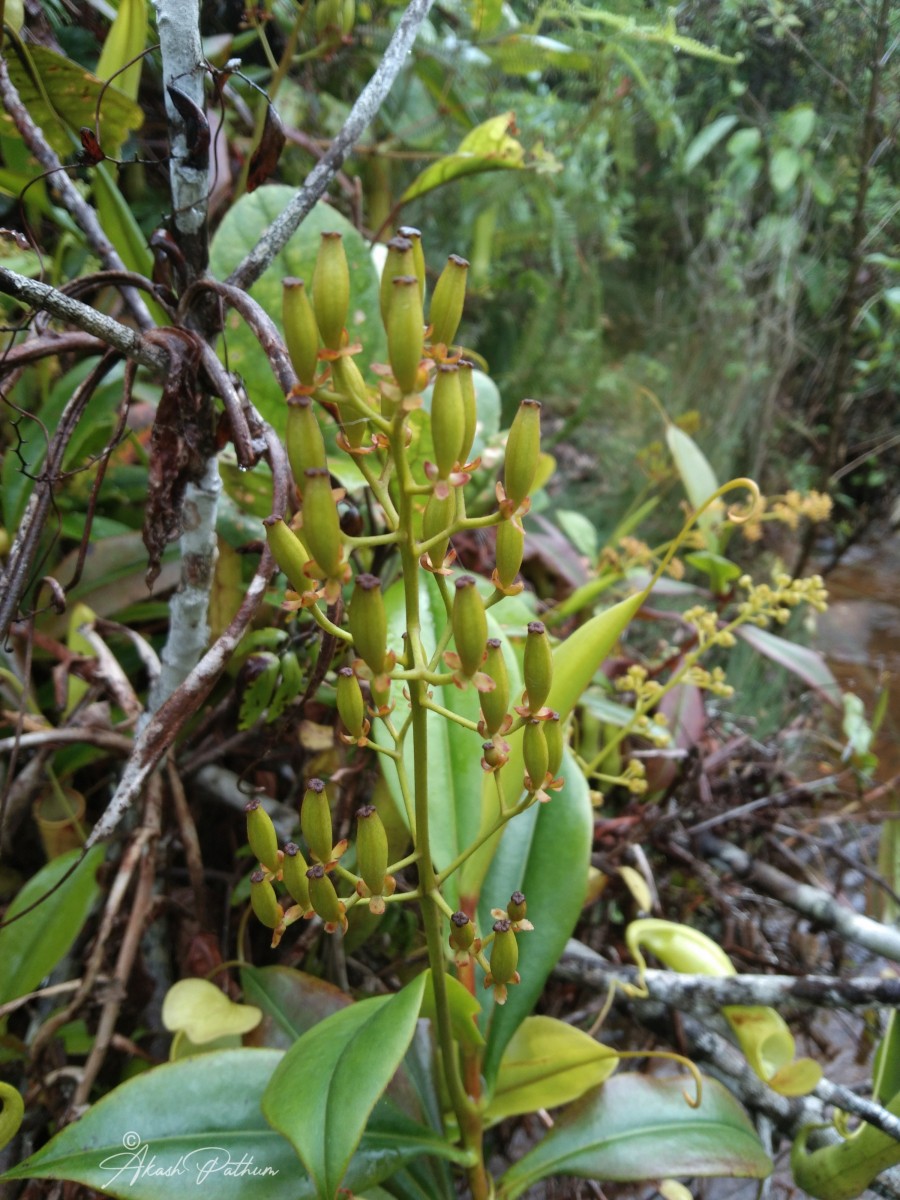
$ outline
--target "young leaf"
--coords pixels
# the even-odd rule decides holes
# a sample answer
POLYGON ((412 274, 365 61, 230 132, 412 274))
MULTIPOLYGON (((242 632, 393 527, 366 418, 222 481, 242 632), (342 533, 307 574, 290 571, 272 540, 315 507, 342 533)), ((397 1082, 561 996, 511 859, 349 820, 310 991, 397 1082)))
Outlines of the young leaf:
POLYGON ((744 1111, 723 1085, 704 1076, 701 1107, 695 1109, 686 1104, 682 1079, 656 1079, 630 1073, 616 1076, 563 1112, 552 1131, 503 1176, 498 1187, 498 1200, 514 1200, 540 1179, 559 1174, 618 1182, 630 1182, 666 1176, 714 1176, 765 1178, 773 1167, 744 1111))
MULTIPOLYGON (((107 34, 97 65, 97 75, 102 79, 109 79, 117 70, 122 72, 116 76, 115 87, 133 101, 137 100, 142 64, 140 60, 123 71, 121 69, 144 50, 147 36, 147 0, 120 0, 116 16, 107 34)), ((110 151, 114 156, 118 154, 118 145, 110 151)))
MULTIPOLYGON (((693 508, 697 509, 718 490, 719 484, 708 460, 694 440, 674 423, 669 423, 666 430, 666 440, 686 492, 693 508)), ((718 547, 715 531, 721 522, 721 515, 712 510, 708 510, 698 518, 697 525, 706 536, 708 548, 716 551, 718 547)))
POLYGON ((363 1000, 327 1018, 305 1033, 285 1056, 272 1078, 263 1096, 262 1111, 271 1125, 287 1137, 314 1179, 320 1200, 332 1200, 340 1185, 372 1111, 403 1058, 414 1033, 426 980, 422 973, 396 995, 363 1000))
POLYGON ((263 129, 259 142, 254 150, 249 164, 246 191, 251 194, 266 181, 275 171, 286 140, 283 125, 274 104, 269 103, 266 110, 263 129))
POLYGON ((472 129, 461 142, 456 152, 442 158, 425 169, 404 192, 399 203, 405 204, 442 185, 467 175, 502 169, 523 169, 525 153, 522 145, 511 135, 515 129, 513 114, 509 112, 489 119, 472 129))
MULTIPOLYGON (((0 977, 0 1005, 32 991, 69 950, 91 910, 100 890, 96 881, 96 873, 104 858, 105 848, 99 845, 91 850, 70 877, 32 911, 0 930, 0 962, 4 963, 0 977)), ((4 917, 8 921, 47 893, 79 858, 81 851, 76 850, 51 861, 26 883, 8 909, 4 917)))
POLYGON ((619 1063, 616 1053, 578 1028, 547 1016, 533 1016, 525 1019, 512 1037, 501 1060, 493 1094, 484 1115, 489 1125, 511 1116, 535 1111, 539 1108, 553 1108, 576 1100, 587 1091, 603 1083, 619 1063))
POLYGON ((715 147, 722 139, 728 135, 737 123, 739 118, 733 114, 721 116, 705 127, 692 139, 685 152, 683 166, 686 173, 690 173, 715 147))

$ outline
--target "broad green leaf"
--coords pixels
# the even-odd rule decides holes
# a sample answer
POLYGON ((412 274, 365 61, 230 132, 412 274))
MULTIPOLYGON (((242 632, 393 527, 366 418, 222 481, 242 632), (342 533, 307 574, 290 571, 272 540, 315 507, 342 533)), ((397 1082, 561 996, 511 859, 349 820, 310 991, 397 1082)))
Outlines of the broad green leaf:
MULTIPOLYGON (((693 508, 698 510, 718 489, 719 485, 711 466, 695 441, 674 423, 669 423, 666 432, 666 440, 683 485, 693 508)), ((707 548, 714 550, 718 549, 715 532, 722 519, 721 514, 710 508, 698 518, 697 525, 707 538, 707 548)))
POLYGON ((802 159, 796 150, 792 147, 787 146, 778 148, 772 155, 769 165, 769 178, 774 191, 781 196, 789 191, 796 181, 802 165, 802 159))
POLYGON ((301 1035, 332 1014, 349 1006, 353 1001, 332 984, 291 968, 279 966, 256 967, 244 966, 241 970, 241 982, 245 1000, 262 1010, 263 1020, 254 1032, 253 1040, 270 1048, 289 1049, 301 1035))
MULTIPOLYGON (((137 100, 142 62, 138 61, 123 71, 121 69, 144 50, 147 36, 147 11, 146 0, 119 0, 118 12, 106 36, 97 66, 97 75, 105 80, 118 71, 115 86, 132 100, 137 100)), ((117 148, 106 151, 116 156, 117 148)))
POLYGON ((513 114, 508 112, 480 123, 466 135, 455 152, 442 158, 425 169, 405 191, 399 201, 400 206, 422 196, 438 187, 467 175, 502 169, 523 169, 525 153, 522 145, 512 135, 511 131, 515 128, 513 114))
POLYGON ((535 1111, 539 1108, 550 1109, 572 1102, 607 1079, 619 1062, 616 1053, 581 1030, 549 1016, 533 1016, 525 1019, 513 1035, 501 1059, 493 1094, 485 1112, 485 1122, 492 1124, 511 1116, 535 1111))
POLYGON ((479 929, 487 933, 492 925, 491 907, 504 908, 514 890, 524 891, 534 930, 518 934, 520 984, 509 987, 505 1005, 495 1005, 491 989, 481 993, 485 1019, 489 1019, 483 1072, 491 1090, 506 1048, 523 1019, 529 1015, 578 920, 587 892, 593 817, 588 786, 568 751, 563 760, 564 787, 546 803, 538 803, 507 825, 484 882, 479 912, 479 929))
POLYGON ((814 108, 807 104, 800 104, 781 114, 776 118, 776 122, 785 138, 797 149, 802 148, 809 140, 814 130, 816 122, 816 113, 814 108))
POLYGON ((331 1015, 303 1035, 286 1054, 274 1074, 263 1096, 263 1111, 272 1126, 288 1138, 314 1180, 321 1200, 332 1200, 343 1179, 373 1108, 402 1060, 414 1034, 425 983, 424 973, 394 996, 369 998, 331 1015))
POLYGON ((761 132, 754 128, 737 130, 729 139, 726 148, 729 154, 734 158, 747 158, 753 155, 760 147, 762 140, 761 132))
POLYGON ((685 562, 706 574, 710 582, 710 589, 716 596, 727 592, 729 583, 743 574, 743 569, 737 564, 723 556, 707 549, 685 555, 685 562))
POLYGON ((591 560, 596 558, 598 551, 598 538, 596 526, 585 514, 574 510, 562 509, 555 513, 556 519, 563 531, 580 554, 591 560))
MULTIPOLYGON (((82 125, 94 129, 95 113, 103 81, 68 58, 40 45, 29 44, 27 48, 30 65, 23 60, 18 46, 7 57, 9 72, 25 106, 53 149, 64 159, 72 155, 77 144, 77 132, 82 125), (43 92, 32 75, 32 67, 43 83, 43 92), (44 93, 49 97, 53 107, 48 106, 44 93)), ((100 114, 100 136, 102 145, 120 145, 131 131, 139 129, 143 122, 143 110, 113 84, 104 91, 100 114)), ((10 122, 10 118, 3 112, 1 122, 10 122)))
POLYGON ((744 625, 735 629, 736 635, 753 647, 756 651, 793 673, 817 691, 822 697, 836 707, 841 709, 841 690, 823 655, 816 650, 796 644, 765 629, 744 625))
POLYGON ((622 1183, 667 1176, 716 1176, 765 1178, 773 1168, 744 1110, 723 1086, 711 1078, 704 1078, 702 1102, 697 1110, 686 1103, 683 1079, 658 1079, 630 1073, 615 1076, 565 1111, 545 1138, 502 1177, 498 1189, 499 1200, 515 1200, 540 1179, 561 1174, 622 1183))
POLYGON ((474 32, 481 37, 488 37, 495 33, 500 24, 503 6, 503 0, 470 0, 469 7, 471 20, 474 32))
POLYGON ((692 139, 685 152, 683 163, 685 173, 690 173, 719 143, 722 139, 728 135, 737 123, 739 118, 732 113, 718 118, 705 127, 692 139))
MULTIPOLYGON (((0 930, 0 961, 4 965, 0 977, 0 1005, 34 990, 71 948, 99 894, 96 873, 104 859, 105 847, 97 846, 90 850, 71 876, 33 910, 0 930)), ((80 857, 81 851, 75 850, 48 863, 24 885, 8 909, 4 918, 7 922, 49 892, 80 857)))
MULTIPOLYGON (((309 215, 250 292, 281 329, 282 279, 290 275, 310 282, 323 231, 340 231, 350 268, 351 290, 348 330, 350 341, 362 341, 363 351, 355 360, 363 373, 371 362, 387 360, 386 341, 380 318, 379 280, 364 239, 338 211, 322 202, 309 215)), ((257 242, 263 232, 294 196, 294 189, 283 185, 267 185, 241 197, 225 216, 212 241, 210 253, 211 273, 224 280, 257 242)), ((254 336, 233 311, 226 316, 225 335, 230 369, 240 373, 257 408, 283 438, 286 424, 284 397, 254 336)))
MULTIPOLYGON (((435 865, 440 869, 447 866, 477 836, 481 814, 481 799, 484 773, 480 765, 483 738, 475 732, 430 712, 427 723, 428 748, 430 833, 435 865)), ((421 572, 419 588, 420 617, 423 642, 429 651, 436 645, 446 625, 446 610, 432 576, 421 572)), ((469 720, 477 722, 481 713, 477 693, 473 687, 463 691, 454 685, 433 688, 435 702, 469 720)), ((403 582, 399 581, 387 590, 385 600, 388 622, 388 645, 399 651, 406 624, 403 582)), ((404 812, 396 770, 391 762, 384 765, 385 777, 395 794, 400 809, 404 812)), ((398 714, 408 713, 408 701, 404 699, 402 684, 395 684, 392 693, 398 714)), ((404 749, 404 760, 408 778, 413 778, 413 739, 408 736, 404 749)), ((444 895, 452 907, 457 907, 457 875, 448 880, 444 895)), ((518 685, 518 675, 510 652, 507 662, 513 689, 518 685)), ((493 623, 489 621, 489 636, 500 636, 493 623)))

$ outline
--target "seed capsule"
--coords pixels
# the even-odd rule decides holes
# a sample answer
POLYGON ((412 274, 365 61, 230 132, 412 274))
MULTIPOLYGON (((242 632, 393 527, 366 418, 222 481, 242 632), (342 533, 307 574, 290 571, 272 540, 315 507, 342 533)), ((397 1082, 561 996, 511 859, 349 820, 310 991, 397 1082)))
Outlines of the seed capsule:
POLYGON ((464 463, 469 460, 477 429, 477 400, 474 381, 474 365, 469 359, 459 359, 459 377, 462 394, 465 420, 463 440, 460 455, 460 461, 464 463))
POLYGON ((420 295, 424 304, 426 284, 426 267, 422 242, 422 235, 419 229, 409 226, 403 226, 398 229, 398 235, 411 243, 412 247, 414 263, 414 269, 406 274, 415 274, 419 282, 420 295))
POLYGON ((269 547, 278 566, 286 576, 294 591, 301 594, 314 586, 313 580, 306 574, 304 568, 310 560, 310 556, 305 546, 286 524, 281 517, 272 515, 264 519, 263 523, 266 529, 266 536, 269 547))
POLYGON ((529 493, 537 471, 540 455, 540 418, 541 406, 538 401, 527 399, 522 401, 508 435, 504 472, 504 486, 507 497, 514 509, 519 507, 529 493))
POLYGON ((387 332, 390 365, 397 383, 402 392, 410 393, 416 390, 424 342, 422 303, 417 276, 399 276, 392 281, 393 293, 388 314, 387 332))
POLYGON ((309 469, 326 469, 326 452, 322 432, 309 396, 290 396, 287 402, 286 447, 293 477, 302 496, 305 483, 305 472, 309 469))
POLYGON ((465 408, 457 364, 442 363, 438 366, 432 398, 431 409, 432 436, 439 478, 447 479, 460 460, 465 432, 465 408))
POLYGON ((518 959, 518 950, 517 941, 508 919, 500 919, 493 924, 494 938, 491 948, 490 971, 492 983, 502 985, 515 980, 518 959))
POLYGON ((258 920, 266 927, 275 930, 281 923, 284 916, 284 911, 278 900, 274 889, 270 881, 266 879, 265 872, 260 869, 251 874, 250 879, 251 886, 250 895, 252 909, 258 920))
POLYGON ((565 740, 559 713, 551 710, 550 716, 544 722, 544 731, 548 749, 548 771, 555 779, 560 769, 564 750, 565 740))
POLYGON ((309 468, 304 473, 302 534, 307 548, 324 575, 328 578, 339 576, 343 559, 343 547, 338 510, 332 491, 330 476, 327 468, 309 468))
POLYGON ((376 676, 383 674, 386 666, 387 622, 380 577, 368 573, 362 573, 356 577, 348 615, 349 628, 356 652, 376 676))
POLYGON ((333 846, 333 835, 331 809, 324 782, 317 778, 312 778, 307 781, 307 788, 302 802, 300 814, 302 831, 313 858, 323 865, 331 861, 333 846))
POLYGON ((504 658, 500 639, 492 638, 486 642, 486 656, 482 669, 494 683, 493 690, 478 693, 485 727, 492 736, 500 731, 507 717, 510 701, 510 688, 508 672, 504 658))
POLYGON ((350 445, 355 448, 361 445, 365 437, 368 427, 367 421, 360 409, 369 407, 369 396, 362 374, 351 357, 341 357, 332 363, 332 375, 338 391, 348 399, 346 401, 338 400, 338 408, 344 433, 350 445))
POLYGON ((482 757, 481 764, 483 769, 487 771, 497 771, 505 765, 509 758, 507 743, 497 744, 493 739, 482 743, 482 757))
POLYGON ((526 719, 522 745, 524 765, 531 784, 530 790, 537 790, 543 786, 548 771, 549 759, 549 752, 542 721, 536 718, 526 719))
MULTIPOLYGON (((454 520, 457 504, 457 489, 451 488, 445 496, 431 495, 426 506, 423 518, 423 539, 426 543, 449 528, 454 520)), ((433 567, 440 569, 447 555, 450 540, 449 535, 429 548, 427 552, 433 567)))
POLYGON ((517 890, 512 893, 507 908, 507 913, 511 922, 521 921, 527 916, 527 905, 525 895, 521 891, 517 890))
POLYGON ((291 362, 301 384, 308 387, 313 384, 318 363, 319 331, 314 312, 302 279, 288 277, 283 280, 282 307, 282 318, 286 345, 291 362))
POLYGON ((516 518, 512 517, 502 522, 497 528, 496 553, 497 578, 502 588, 510 588, 517 578, 522 563, 524 548, 524 531, 516 518))
POLYGON ((393 295, 392 281, 399 276, 411 276, 416 274, 415 261, 412 242, 399 234, 387 243, 387 253, 380 281, 380 308, 383 325, 387 328, 389 311, 393 295))
POLYGON ((340 348, 349 309, 350 293, 350 276, 341 233, 332 231, 323 232, 312 279, 313 307, 317 323, 325 346, 334 351, 340 348))
POLYGON ((302 853, 296 843, 290 841, 284 848, 284 856, 282 864, 283 880, 292 898, 300 908, 305 911, 311 908, 307 875, 308 865, 302 853))
POLYGON ((359 874, 373 896, 381 896, 384 890, 388 861, 388 843, 386 831, 374 805, 366 805, 357 810, 357 867, 359 874))
POLYGON ((459 953, 467 953, 475 940, 475 927, 465 912, 457 911, 450 916, 451 929, 449 940, 451 947, 459 953))
POLYGON ((337 673, 337 707, 340 718, 348 733, 357 738, 364 736, 365 722, 365 706, 359 682, 351 667, 343 667, 337 673))
POLYGON ((451 616, 451 621, 456 648, 463 674, 469 678, 479 670, 484 659, 487 639, 487 622, 482 599, 478 591, 474 577, 465 575, 456 579, 454 600, 451 616))
POLYGON ((252 852, 261 864, 274 874, 279 871, 279 862, 277 836, 272 820, 260 804, 259 800, 253 799, 246 804, 244 810, 247 817, 247 825, 248 839, 252 852))
POLYGON ((549 694, 553 676, 552 652, 544 624, 539 621, 528 623, 523 665, 523 675, 530 713, 537 714, 543 706, 549 694))
POLYGON ((432 327, 431 340, 433 345, 442 344, 448 346, 453 342, 462 316, 465 299, 467 273, 469 266, 468 261, 455 254, 451 254, 437 282, 430 306, 430 320, 432 327))
POLYGON ((307 872, 310 902, 313 909, 332 929, 346 924, 345 907, 338 897, 333 884, 326 872, 323 865, 319 863, 312 866, 307 872))

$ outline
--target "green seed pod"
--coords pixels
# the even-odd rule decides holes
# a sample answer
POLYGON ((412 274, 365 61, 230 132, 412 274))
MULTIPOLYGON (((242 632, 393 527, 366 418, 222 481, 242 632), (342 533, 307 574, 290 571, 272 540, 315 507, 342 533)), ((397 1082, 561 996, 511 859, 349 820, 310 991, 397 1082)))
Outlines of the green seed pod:
POLYGON ((342 32, 344 39, 349 38, 353 31, 355 23, 356 9, 356 5, 355 0, 342 0, 342 32))
MULTIPOLYGON (((427 503, 423 518, 423 540, 427 542, 451 527, 456 515, 458 489, 450 488, 447 495, 440 497, 433 493, 427 503)), ((427 551, 432 565, 436 568, 441 567, 447 555, 450 540, 449 534, 427 551)))
POLYGON ((284 848, 284 857, 282 865, 283 880, 294 902, 305 911, 311 907, 309 895, 309 886, 307 876, 308 865, 302 853, 296 843, 290 841, 284 848))
POLYGON ((403 393, 415 392, 424 343, 424 334, 422 304, 417 276, 397 276, 392 282, 393 293, 389 310, 387 327, 389 360, 396 382, 403 393))
POLYGON ((388 843, 386 831, 374 805, 366 805, 357 810, 357 867, 359 874, 372 894, 378 896, 383 893, 388 863, 388 843))
POLYGON ((307 786, 302 802, 300 815, 302 831, 313 858, 324 865, 331 861, 333 845, 333 835, 331 810, 324 782, 317 778, 312 778, 307 781, 307 786))
POLYGON ((518 508, 529 493, 537 471, 540 455, 540 423, 541 405, 537 400, 525 399, 521 403, 510 429, 507 442, 504 472, 504 486, 507 497, 514 507, 518 508))
POLYGON ((416 275, 415 260, 412 242, 399 234, 387 243, 387 253, 380 281, 380 309, 382 321, 387 330, 388 315, 393 296, 393 280, 398 277, 416 275))
POLYGON ((456 648, 464 675, 470 677, 479 670, 484 659, 487 640, 487 622, 483 602, 476 585, 474 577, 465 574, 456 580, 454 601, 451 616, 451 621, 456 648))
POLYGON ((523 675, 530 713, 537 714, 543 706, 549 694, 552 682, 553 672, 552 652, 544 624, 538 620, 528 623, 523 665, 523 675))
POLYGON ((512 893, 507 908, 507 913, 510 921, 515 922, 523 920, 527 915, 527 905, 525 895, 521 891, 517 890, 512 893))
POLYGON ((304 472, 303 504, 302 513, 303 517, 302 536, 310 553, 326 577, 330 579, 339 575, 343 558, 343 545, 338 510, 332 491, 329 471, 325 468, 310 468, 304 472))
POLYGON ((356 577, 354 589, 349 608, 348 623, 356 652, 376 676, 384 672, 386 663, 387 631, 387 621, 380 578, 369 573, 362 573, 356 577))
POLYGON ((477 429, 477 400, 474 381, 474 365, 469 359, 462 359, 458 362, 460 383, 462 394, 465 419, 464 432, 460 456, 460 461, 464 463, 468 460, 474 441, 477 429))
POLYGON ((516 518, 512 517, 502 522, 497 528, 496 553, 497 577, 502 588, 510 588, 517 578, 522 563, 524 548, 524 531, 516 518))
POLYGON ((351 667, 342 667, 337 674, 337 707, 340 718, 349 734, 356 738, 363 737, 365 724, 365 706, 359 682, 351 667))
POLYGON ((350 276, 341 233, 331 231, 322 233, 312 281, 313 307, 317 323, 325 346, 334 351, 340 348, 349 309, 350 293, 350 276))
POLYGON ((492 740, 482 743, 482 766, 484 770, 497 771, 505 765, 509 758, 507 751, 503 749, 492 740))
POLYGON ((457 911, 450 916, 451 930, 449 940, 451 946, 456 952, 467 953, 475 940, 475 928, 467 914, 461 911, 457 911))
POLYGON ((260 804, 259 800, 255 799, 248 802, 244 808, 247 819, 248 840, 252 851, 259 863, 275 875, 279 871, 279 864, 277 836, 272 820, 260 804))
POLYGON ((432 437, 439 477, 446 480, 460 461, 465 431, 465 408, 459 376, 459 367, 455 364, 440 363, 437 369, 431 403, 431 415, 432 437))
POLYGON ((287 403, 286 446, 293 477, 302 497, 305 480, 305 472, 309 469, 326 469, 326 452, 322 433, 310 396, 289 396, 287 403))
POLYGON ((494 690, 478 693, 485 727, 492 736, 500 731, 508 714, 510 699, 510 688, 508 672, 504 658, 500 639, 492 638, 486 642, 486 656, 482 669, 486 675, 494 681, 494 690))
POLYGON ((313 384, 318 364, 319 332, 313 308, 306 291, 304 280, 297 278, 289 277, 283 279, 282 316, 286 347, 294 369, 301 384, 308 387, 313 384))
POLYGON ((343 23, 343 0, 316 0, 315 9, 315 24, 318 41, 330 41, 340 34, 343 23))
POLYGON ((462 316, 465 299, 467 273, 469 266, 468 261, 455 254, 451 254, 437 282, 430 306, 430 320, 432 327, 431 340, 433 345, 442 344, 449 346, 453 342, 462 316))
POLYGON ((555 779, 560 769, 564 750, 565 740, 559 713, 554 710, 544 722, 544 731, 548 749, 548 770, 555 779))
POLYGON ((280 516, 272 516, 263 519, 268 545, 278 566, 286 576, 294 591, 301 594, 314 586, 313 580, 305 574, 304 568, 310 560, 310 556, 306 548, 280 516))
POLYGON ((258 920, 266 927, 274 930, 282 923, 284 912, 270 881, 266 879, 264 870, 257 870, 250 875, 251 886, 250 895, 252 909, 258 920))
POLYGON ((362 375, 353 359, 349 357, 341 357, 332 363, 332 375, 338 392, 347 398, 347 401, 338 400, 338 406, 342 427, 350 445, 355 448, 362 444, 368 429, 368 422, 359 407, 370 408, 369 395, 362 375))
POLYGON ((426 285, 426 267, 422 241, 422 235, 419 229, 409 226, 403 226, 398 229, 398 235, 411 243, 412 247, 414 263, 414 269, 406 274, 415 274, 419 282, 420 295, 424 304, 426 285))
POLYGON ((549 752, 543 726, 544 722, 536 718, 526 719, 524 730, 522 749, 524 762, 527 774, 531 781, 534 790, 542 787, 547 774, 549 763, 549 752))
POLYGON ((509 919, 500 919, 493 924, 494 938, 491 946, 490 971, 494 984, 507 984, 515 979, 518 960, 518 946, 509 919))
POLYGON ((331 879, 326 873, 322 864, 314 864, 307 872, 310 902, 313 909, 324 921, 331 925, 343 925, 345 918, 344 905, 340 902, 331 879))

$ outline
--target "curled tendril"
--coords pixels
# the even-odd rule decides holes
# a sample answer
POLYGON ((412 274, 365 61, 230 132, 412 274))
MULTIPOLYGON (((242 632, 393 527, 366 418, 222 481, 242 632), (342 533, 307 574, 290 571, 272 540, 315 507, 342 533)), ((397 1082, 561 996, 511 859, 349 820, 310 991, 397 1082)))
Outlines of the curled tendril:
POLYGON ((759 514, 762 504, 762 497, 757 483, 749 477, 741 477, 728 482, 721 491, 739 486, 745 486, 751 493, 751 499, 745 507, 735 505, 727 509, 728 519, 735 524, 744 524, 759 514))
POLYGON ((0 1082, 0 1100, 2 1104, 0 1111, 0 1151, 16 1136, 24 1116, 24 1102, 19 1092, 10 1085, 0 1082))
POLYGON ((702 1077, 698 1068, 693 1062, 684 1056, 672 1051, 652 1050, 654 1051, 619 1051, 615 1052, 618 1059, 635 1058, 659 1058, 677 1062, 687 1069, 694 1081, 695 1089, 695 1096, 693 1097, 683 1088, 682 1093, 687 1104, 692 1108, 697 1109, 701 1106, 703 1089, 702 1077))

